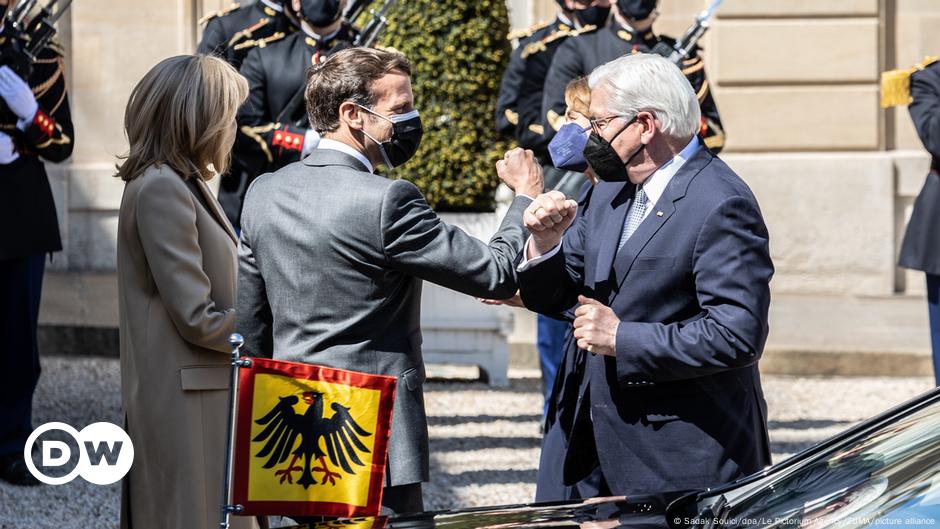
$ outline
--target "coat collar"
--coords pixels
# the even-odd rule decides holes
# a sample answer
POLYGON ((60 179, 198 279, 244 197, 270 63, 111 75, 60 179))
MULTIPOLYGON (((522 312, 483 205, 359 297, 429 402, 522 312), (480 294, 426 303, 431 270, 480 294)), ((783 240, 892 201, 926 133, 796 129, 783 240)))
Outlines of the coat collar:
POLYGON ((303 161, 305 165, 313 167, 334 166, 344 166, 360 172, 369 172, 367 167, 361 161, 350 155, 343 152, 331 149, 318 149, 313 150, 303 161))
POLYGON ((224 213, 216 198, 203 180, 197 176, 190 179, 201 194, 203 198, 203 203, 207 205, 212 215, 215 219, 223 228, 237 246, 238 238, 231 224, 224 213))

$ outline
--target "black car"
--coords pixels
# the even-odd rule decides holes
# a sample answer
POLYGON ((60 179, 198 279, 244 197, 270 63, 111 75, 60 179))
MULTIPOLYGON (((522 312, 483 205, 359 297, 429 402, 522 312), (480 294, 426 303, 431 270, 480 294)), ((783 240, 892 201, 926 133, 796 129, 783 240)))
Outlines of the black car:
POLYGON ((479 508, 329 522, 313 526, 319 529, 503 529, 581 526, 585 529, 640 528, 711 529, 726 528, 783 529, 812 528, 837 528, 842 529, 900 527, 906 529, 940 527, 940 389, 936 389, 874 417, 757 474, 712 489, 637 497, 596 498, 581 502, 565 502, 479 508))

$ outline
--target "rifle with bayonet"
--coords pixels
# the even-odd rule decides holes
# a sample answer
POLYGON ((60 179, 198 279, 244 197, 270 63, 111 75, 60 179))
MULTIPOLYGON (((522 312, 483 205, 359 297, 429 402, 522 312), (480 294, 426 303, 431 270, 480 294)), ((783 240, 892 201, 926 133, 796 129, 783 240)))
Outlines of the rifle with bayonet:
POLYGON ((71 5, 72 0, 50 0, 42 4, 37 0, 18 0, 7 12, 4 18, 0 35, 0 65, 7 65, 23 78, 28 78, 33 66, 39 55, 48 45, 57 32, 55 24, 71 5))
MULTIPOLYGON (((353 41, 352 46, 360 46, 369 47, 373 45, 387 25, 387 13, 397 0, 384 0, 379 10, 370 10, 370 21, 365 24, 353 41)), ((309 126, 307 115, 297 117, 303 105, 305 88, 303 85, 292 97, 276 118, 276 122, 284 123, 292 120, 297 127, 305 128, 309 126)), ((354 0, 347 8, 343 15, 344 23, 354 27, 355 22, 361 17, 362 13, 373 4, 376 0, 354 0)))
POLYGON ((688 59, 696 48, 698 42, 710 27, 711 21, 723 0, 714 0, 711 4, 697 16, 695 21, 686 31, 680 39, 676 41, 674 45, 670 45, 664 42, 660 42, 653 48, 653 52, 665 57, 681 68, 682 61, 688 59))

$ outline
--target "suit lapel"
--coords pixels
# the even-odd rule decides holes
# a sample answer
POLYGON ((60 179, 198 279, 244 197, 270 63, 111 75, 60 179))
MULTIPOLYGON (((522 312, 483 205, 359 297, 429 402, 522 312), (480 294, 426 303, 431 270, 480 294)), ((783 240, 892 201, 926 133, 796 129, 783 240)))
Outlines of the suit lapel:
MULTIPOLYGON (((620 236, 627 213, 636 189, 635 185, 628 182, 621 184, 615 184, 620 186, 620 191, 614 191, 613 199, 607 206, 610 210, 604 213, 601 229, 599 233, 603 234, 599 247, 595 271, 595 276, 599 281, 608 278, 616 254, 620 236)), ((596 185, 607 185, 600 183, 596 185)))
POLYGON ((192 179, 203 198, 203 203, 207 205, 210 212, 217 222, 221 225, 232 240, 237 244, 238 240, 233 228, 221 208, 217 200, 203 180, 195 176, 192 179))
POLYGON ((613 266, 614 282, 620 287, 631 269, 638 256, 655 235, 677 210, 676 203, 684 197, 691 181, 713 158, 712 154, 702 146, 682 167, 672 178, 663 194, 637 229, 616 256, 613 266))

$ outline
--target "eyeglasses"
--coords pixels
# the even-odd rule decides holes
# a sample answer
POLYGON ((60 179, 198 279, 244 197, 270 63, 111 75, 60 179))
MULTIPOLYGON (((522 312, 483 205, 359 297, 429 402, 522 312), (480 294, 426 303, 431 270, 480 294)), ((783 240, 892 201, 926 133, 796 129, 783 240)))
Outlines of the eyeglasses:
MULTIPOLYGON (((628 115, 614 115, 608 117, 591 119, 589 120, 592 129, 595 134, 600 135, 603 129, 605 129, 610 122, 615 119, 620 118, 626 119, 628 115)), ((634 116, 630 121, 627 126, 635 120, 637 116, 634 116)))

